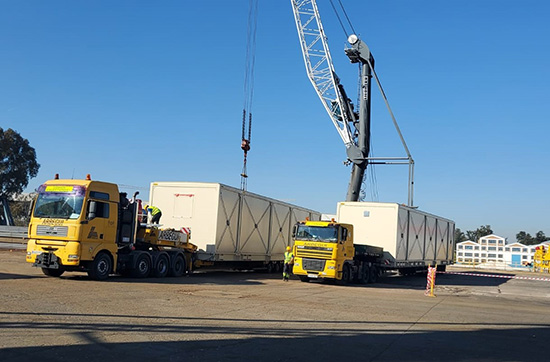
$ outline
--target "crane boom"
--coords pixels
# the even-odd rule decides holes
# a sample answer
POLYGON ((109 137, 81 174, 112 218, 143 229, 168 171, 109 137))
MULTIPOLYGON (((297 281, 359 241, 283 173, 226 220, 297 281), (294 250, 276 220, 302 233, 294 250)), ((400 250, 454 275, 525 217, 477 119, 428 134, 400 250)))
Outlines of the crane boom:
POLYGON ((346 198, 347 201, 355 201, 359 199, 361 186, 368 161, 368 157, 370 150, 370 128, 371 80, 374 67, 374 59, 366 44, 355 35, 351 35, 348 39, 351 48, 345 50, 352 63, 361 63, 361 93, 358 113, 354 112, 354 108, 335 72, 326 36, 324 32, 317 5, 315 0, 291 0, 303 56, 308 76, 332 121, 345 144, 348 160, 353 163, 351 177, 346 198))

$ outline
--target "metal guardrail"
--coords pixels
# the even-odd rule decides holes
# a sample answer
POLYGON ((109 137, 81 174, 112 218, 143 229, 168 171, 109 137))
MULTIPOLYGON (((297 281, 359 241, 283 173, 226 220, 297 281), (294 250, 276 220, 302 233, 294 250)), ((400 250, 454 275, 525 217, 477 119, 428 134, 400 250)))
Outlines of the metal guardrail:
POLYGON ((11 226, 0 226, 0 237, 7 238, 19 239, 24 240, 22 239, 27 239, 27 233, 28 229, 27 227, 11 226))

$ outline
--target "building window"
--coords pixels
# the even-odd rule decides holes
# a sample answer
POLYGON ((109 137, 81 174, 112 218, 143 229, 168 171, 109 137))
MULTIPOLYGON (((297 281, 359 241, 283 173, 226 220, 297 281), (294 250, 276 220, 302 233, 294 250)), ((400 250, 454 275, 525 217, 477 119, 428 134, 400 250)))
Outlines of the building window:
POLYGON ((501 245, 505 244, 504 243, 504 240, 498 240, 498 244, 501 245))
POLYGON ((475 246, 474 249, 475 250, 479 250, 479 246, 475 246))
POLYGON ((491 251, 495 251, 498 249, 494 246, 492 246, 487 248, 489 249, 487 250, 491 251))
POLYGON ((481 255, 482 257, 486 257, 487 256, 486 253, 482 253, 481 255))
POLYGON ((514 247, 516 248, 512 248, 512 252, 521 252, 521 248, 520 248, 514 247))
POLYGON ((473 250, 473 246, 469 245, 468 245, 464 247, 466 248, 464 249, 469 250, 473 250))
POLYGON ((523 260, 527 260, 527 255, 523 255, 522 258, 523 260))
POLYGON ((459 249, 463 249, 463 245, 459 245, 458 247, 459 249))
POLYGON ((479 257, 479 253, 475 253, 474 255, 475 257, 479 257))
POLYGON ((486 250, 486 247, 484 246, 482 246, 481 250, 486 250))
POLYGON ((491 244, 496 244, 496 240, 489 240, 488 243, 491 244))
POLYGON ((464 253, 460 252, 459 251, 458 256, 463 256, 463 254, 464 253))
POLYGON ((465 256, 468 257, 472 257, 472 253, 465 253, 465 256))
POLYGON ((505 250, 506 252, 510 252, 510 248, 508 247, 506 247, 505 250))
POLYGON ((486 262, 486 259, 482 259, 481 262, 484 263, 486 262))
POLYGON ((502 259, 503 258, 503 254, 498 254, 498 258, 502 259))
POLYGON ((484 244, 488 243, 487 242, 487 240, 485 239, 481 239, 481 243, 484 244))
POLYGON ((496 254, 488 254, 488 258, 496 258, 496 254))
POLYGON ((503 251, 503 247, 498 247, 498 251, 503 251))
POLYGON ((526 253, 528 249, 527 248, 523 248, 523 252, 526 253))
POLYGON ((462 258, 457 258, 459 259, 456 261, 461 262, 464 260, 462 258))

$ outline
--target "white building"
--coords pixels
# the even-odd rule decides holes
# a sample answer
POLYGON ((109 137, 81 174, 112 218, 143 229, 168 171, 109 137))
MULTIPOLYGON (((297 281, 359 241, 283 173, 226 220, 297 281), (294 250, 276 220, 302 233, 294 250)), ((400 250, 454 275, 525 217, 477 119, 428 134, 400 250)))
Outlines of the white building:
POLYGON ((516 242, 510 244, 506 244, 505 239, 496 235, 493 234, 482 237, 476 242, 470 240, 462 242, 456 244, 456 255, 455 259, 458 264, 481 264, 486 263, 517 267, 532 263, 536 247, 543 245, 548 246, 550 242, 546 242, 535 245, 526 245, 516 242))

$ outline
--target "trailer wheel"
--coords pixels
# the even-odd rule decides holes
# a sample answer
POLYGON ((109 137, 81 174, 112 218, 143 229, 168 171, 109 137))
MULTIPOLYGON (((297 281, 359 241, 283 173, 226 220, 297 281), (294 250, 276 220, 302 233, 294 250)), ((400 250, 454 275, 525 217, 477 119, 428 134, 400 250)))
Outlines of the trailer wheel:
POLYGON ((64 270, 60 268, 58 269, 41 268, 43 273, 47 276, 50 277, 60 277, 64 272, 64 270))
POLYGON ((109 276, 112 270, 112 262, 110 256, 104 252, 99 252, 96 256, 91 264, 90 268, 88 271, 88 275, 91 279, 96 280, 106 280, 109 276))
POLYGON ((267 273, 271 274, 272 273, 273 273, 275 268, 274 267, 273 263, 271 261, 267 263, 266 268, 267 273))
POLYGON ((157 259, 155 265, 154 272, 154 276, 158 278, 161 278, 166 277, 169 271, 169 259, 167 255, 165 254, 160 254, 157 259))
POLYGON ((138 278, 144 278, 148 277, 151 271, 151 260, 148 254, 144 253, 140 254, 139 254, 136 260, 135 266, 133 270, 132 271, 132 276, 138 278))
POLYGON ((185 272, 185 268, 186 264, 182 254, 179 254, 175 256, 174 261, 170 269, 170 275, 175 277, 179 277, 183 276, 185 272))

